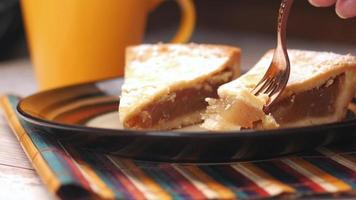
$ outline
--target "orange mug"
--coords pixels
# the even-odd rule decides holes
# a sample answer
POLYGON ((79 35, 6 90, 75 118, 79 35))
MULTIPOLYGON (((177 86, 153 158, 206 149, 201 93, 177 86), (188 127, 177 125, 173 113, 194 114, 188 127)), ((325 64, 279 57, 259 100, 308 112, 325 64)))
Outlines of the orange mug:
MULTIPOLYGON (((40 89, 43 90, 80 83, 122 76, 124 71, 124 56, 125 46, 139 44, 142 40, 148 13, 164 0, 22 0, 21 4, 30 51, 32 63, 33 63, 38 84, 40 89)), ((192 0, 176 0, 182 11, 180 26, 176 35, 171 41, 176 43, 185 42, 189 39, 194 28, 195 20, 195 12, 192 0)))

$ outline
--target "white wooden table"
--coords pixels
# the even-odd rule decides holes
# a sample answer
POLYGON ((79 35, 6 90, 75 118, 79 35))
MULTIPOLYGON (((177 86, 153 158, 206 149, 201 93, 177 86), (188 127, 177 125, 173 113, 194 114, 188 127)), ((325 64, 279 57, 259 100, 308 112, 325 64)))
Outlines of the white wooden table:
MULTIPOLYGON (((34 170, 23 151, 16 138, 12 133, 7 124, 4 118, 2 110, 0 108, 0 199, 31 199, 36 200, 47 199, 51 199, 51 194, 49 194, 34 170)), ((25 96, 36 91, 36 86, 34 82, 34 78, 31 72, 31 66, 28 58, 20 59, 0 63, 0 93, 5 94, 13 94, 25 96)))
MULTIPOLYGON (((53 198, 45 188, 23 152, 15 137, 11 132, 3 116, 2 110, 0 108, 0 199, 35 199, 37 200, 53 198)), ((243 49, 242 60, 242 65, 245 70, 252 66, 265 51, 274 47, 274 37, 270 37, 254 34, 228 33, 215 30, 199 30, 194 34, 193 41, 206 43, 229 44, 239 46, 243 49)), ((19 58, 4 62, 0 62, 0 94, 13 94, 25 96, 36 92, 36 86, 35 81, 28 58, 19 58)), ((288 41, 290 48, 310 49, 328 51, 332 51, 340 53, 351 53, 356 56, 356 46, 351 46, 320 42, 291 39, 288 41)), ((151 38, 167 38, 167 32, 161 32, 161 33, 148 37, 146 41, 156 41, 151 38)))

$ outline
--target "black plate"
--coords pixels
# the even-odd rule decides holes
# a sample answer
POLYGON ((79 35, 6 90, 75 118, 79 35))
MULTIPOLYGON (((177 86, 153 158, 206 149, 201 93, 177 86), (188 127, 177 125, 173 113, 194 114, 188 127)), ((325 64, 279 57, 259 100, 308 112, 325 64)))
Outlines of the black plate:
POLYGON ((186 130, 183 132, 178 130, 172 131, 130 131, 115 126, 119 124, 118 117, 119 89, 122 83, 121 79, 112 80, 73 86, 42 92, 23 99, 18 106, 18 113, 30 126, 37 129, 40 134, 51 134, 81 147, 131 158, 156 161, 193 162, 223 162, 241 160, 262 159, 289 154, 336 142, 353 141, 356 135, 356 119, 354 114, 350 112, 344 122, 306 127, 260 131, 248 130, 221 133, 217 132, 195 131, 186 130))

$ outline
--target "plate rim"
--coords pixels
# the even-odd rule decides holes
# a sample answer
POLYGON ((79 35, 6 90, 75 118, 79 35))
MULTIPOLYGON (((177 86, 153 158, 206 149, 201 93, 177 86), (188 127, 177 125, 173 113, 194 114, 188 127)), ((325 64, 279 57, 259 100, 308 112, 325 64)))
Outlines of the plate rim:
POLYGON ((166 137, 196 138, 210 138, 221 137, 219 138, 228 137, 228 138, 235 137, 264 137, 272 135, 278 136, 294 134, 299 131, 301 132, 317 130, 321 130, 322 129, 327 130, 333 128, 340 128, 349 126, 356 123, 356 117, 355 119, 338 122, 317 125, 298 127, 283 128, 264 130, 258 130, 248 129, 236 131, 193 131, 181 132, 169 130, 141 130, 119 129, 104 128, 90 127, 78 125, 60 123, 40 118, 24 111, 21 106, 26 99, 41 94, 51 91, 56 90, 64 90, 69 87, 60 88, 39 92, 24 98, 20 100, 16 107, 16 111, 19 116, 25 121, 39 126, 70 131, 90 132, 90 134, 94 134, 98 133, 103 134, 117 134, 117 136, 133 136, 166 137))

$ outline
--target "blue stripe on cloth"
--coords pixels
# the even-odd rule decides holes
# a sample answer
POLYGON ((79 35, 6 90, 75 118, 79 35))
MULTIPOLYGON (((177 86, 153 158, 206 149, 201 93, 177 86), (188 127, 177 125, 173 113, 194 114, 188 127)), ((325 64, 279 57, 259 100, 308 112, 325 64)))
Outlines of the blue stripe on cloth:
POLYGON ((142 171, 160 185, 163 189, 169 193, 174 200, 177 200, 190 199, 190 196, 185 194, 183 190, 182 192, 180 189, 181 187, 171 180, 170 179, 168 175, 164 174, 163 170, 161 170, 159 169, 159 165, 156 165, 148 167, 147 165, 144 167, 137 165, 142 171))
POLYGON ((239 173, 235 170, 229 165, 217 165, 215 166, 209 166, 212 170, 216 172, 216 174, 219 174, 222 179, 226 179, 229 183, 231 183, 230 187, 234 189, 235 193, 240 191, 243 195, 240 196, 246 196, 249 198, 255 198, 259 196, 259 194, 254 190, 255 186, 251 187, 251 181, 246 178, 246 177, 239 173))
POLYGON ((239 198, 246 198, 250 195, 248 192, 244 192, 241 188, 237 187, 231 179, 230 177, 225 176, 225 177, 219 172, 219 168, 201 165, 200 168, 202 170, 218 182, 219 182, 229 189, 234 192, 235 195, 239 198))

